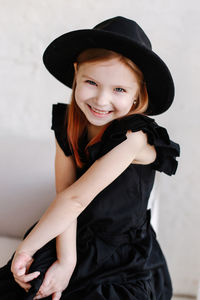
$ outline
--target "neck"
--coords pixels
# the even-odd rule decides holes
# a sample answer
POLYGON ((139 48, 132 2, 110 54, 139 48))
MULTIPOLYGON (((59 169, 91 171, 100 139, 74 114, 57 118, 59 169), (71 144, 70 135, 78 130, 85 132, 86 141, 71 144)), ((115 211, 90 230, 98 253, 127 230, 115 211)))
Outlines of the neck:
POLYGON ((89 141, 95 137, 101 130, 103 126, 97 126, 90 124, 89 123, 87 130, 88 128, 88 139, 89 141))

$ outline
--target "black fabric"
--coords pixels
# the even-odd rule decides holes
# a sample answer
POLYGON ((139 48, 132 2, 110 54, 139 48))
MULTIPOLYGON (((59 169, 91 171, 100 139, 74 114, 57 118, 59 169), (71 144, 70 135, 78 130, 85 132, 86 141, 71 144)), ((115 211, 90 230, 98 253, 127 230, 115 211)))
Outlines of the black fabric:
MULTIPOLYGON (((178 144, 170 140, 166 129, 160 126, 152 119, 146 116, 136 115, 124 117, 120 120, 114 120, 107 128, 102 137, 101 141, 89 147, 89 162, 81 169, 77 169, 77 177, 81 176, 95 160, 126 139, 127 130, 137 131, 142 130, 147 133, 149 143, 155 145, 157 152, 156 162, 147 165, 137 164, 130 164, 125 171, 108 186, 98 194, 82 213, 77 217, 77 264, 67 287, 62 294, 62 300, 92 300, 96 299, 115 300, 146 300, 169 300, 172 296, 172 284, 165 258, 156 237, 156 233, 151 225, 151 210, 147 208, 149 198, 154 182, 156 170, 169 175, 175 174, 177 167, 176 157, 180 155, 180 148, 178 144)), ((10 268, 12 258, 0 271, 0 299, 4 300, 11 299, 20 299, 31 300, 37 292, 43 280, 46 271, 56 259, 55 238, 35 253, 33 262, 30 268, 30 272, 38 270, 41 272, 40 276, 31 282, 32 286, 28 293, 24 292, 14 281, 10 268)), ((71 155, 69 144, 60 136, 61 130, 68 105, 60 103, 53 106, 52 128, 61 147, 66 155, 71 155)), ((81 153, 87 143, 87 133, 81 138, 80 151, 81 153)), ((30 232, 32 227, 26 232, 25 236, 30 232)), ((50 296, 43 299, 51 299, 50 296)))
POLYGON ((62 103, 57 103, 59 104, 53 104, 52 113, 52 124, 51 129, 55 131, 55 136, 58 143, 62 149, 66 156, 68 156, 72 155, 72 154, 67 138, 67 134, 65 122, 67 115, 67 110, 68 106, 66 104, 62 103))
POLYGON ((119 119, 114 120, 111 125, 107 128, 102 137, 102 142, 92 145, 90 149, 91 153, 91 158, 93 161, 97 158, 105 154, 118 144, 122 142, 126 139, 126 134, 127 130, 131 130, 133 132, 141 130, 147 134, 148 143, 155 146, 157 152, 157 156, 155 161, 151 165, 154 169, 165 173, 169 175, 175 174, 178 164, 175 157, 180 156, 180 145, 170 140, 167 130, 163 127, 159 126, 155 121, 155 120, 145 115, 136 114, 134 115, 127 116, 119 120, 119 119))

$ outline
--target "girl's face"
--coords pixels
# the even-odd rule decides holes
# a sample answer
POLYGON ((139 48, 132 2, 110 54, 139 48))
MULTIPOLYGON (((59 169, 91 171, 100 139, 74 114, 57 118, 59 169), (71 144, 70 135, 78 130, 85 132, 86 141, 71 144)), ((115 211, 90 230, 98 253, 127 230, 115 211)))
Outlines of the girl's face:
POLYGON ((77 63, 74 63, 76 80, 75 98, 77 104, 86 117, 90 124, 96 127, 101 127, 113 120, 128 114, 133 105, 133 101, 137 99, 137 97, 139 86, 135 73, 127 66, 116 58, 98 62, 87 62, 80 64, 78 71, 77 70, 77 63))

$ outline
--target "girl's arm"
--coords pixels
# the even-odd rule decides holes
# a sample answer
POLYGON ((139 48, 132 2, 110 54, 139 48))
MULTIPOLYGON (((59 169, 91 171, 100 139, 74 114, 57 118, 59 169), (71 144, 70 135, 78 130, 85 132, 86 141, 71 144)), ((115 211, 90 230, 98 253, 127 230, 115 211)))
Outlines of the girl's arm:
MULTIPOLYGON (((54 284, 54 292, 57 288, 56 285, 53 281, 55 278, 59 280, 59 286, 58 290, 62 289, 66 287, 76 265, 77 258, 76 247, 76 241, 77 219, 75 219, 69 227, 62 233, 56 237, 56 243, 57 261, 46 271, 45 277, 41 286, 38 292, 38 295, 45 294, 47 295, 50 290, 51 292, 51 285, 46 283, 50 282, 54 284)), ((73 156, 67 157, 55 139, 56 144, 55 167, 55 181, 56 193, 57 195, 64 190, 73 183, 76 179, 76 170, 74 161, 72 157, 73 156)), ((22 253, 23 255, 17 257, 15 256, 12 262, 11 269, 13 273, 15 281, 23 288, 27 291, 29 290, 31 286, 29 282, 41 274, 37 271, 32 273, 27 274, 29 268, 33 261, 33 259, 28 255, 22 253), (26 268, 23 267, 26 265, 26 268)), ((56 280, 57 284, 58 280, 56 280)))
MULTIPOLYGON (((70 279, 76 264, 77 255, 76 254, 76 240, 77 218, 65 231, 56 238, 56 245, 57 255, 59 270, 56 269, 55 266, 51 266, 45 276, 43 283, 45 283, 46 290, 50 288, 46 284, 46 283, 52 275, 57 278, 60 274, 61 265, 65 273, 65 280, 68 274, 70 279)), ((71 156, 67 158, 55 139, 56 143, 55 168, 55 183, 56 191, 57 195, 64 190, 73 183, 76 179, 76 170, 75 166, 74 161, 71 156)), ((24 269, 23 273, 19 276, 15 275, 15 280, 23 289, 27 290, 31 287, 28 282, 37 277, 38 271, 27 275, 25 274, 27 270, 24 269)), ((27 257, 26 261, 29 261, 29 265, 33 262, 27 257)), ((42 284, 40 288, 44 289, 42 284)), ((64 282, 65 286, 67 284, 64 282)))
POLYGON ((32 256, 35 252, 48 242, 65 231, 85 209, 95 197, 95 196, 105 188, 112 182, 131 164, 133 160, 137 158, 138 153, 145 151, 145 147, 147 147, 147 136, 141 129, 140 131, 127 133, 127 139, 118 145, 109 152, 94 162, 94 163, 81 177, 70 186, 63 191, 59 193, 49 207, 45 212, 38 223, 20 245, 17 249, 18 253, 24 252, 32 256))
MULTIPOLYGON (((77 219, 75 219, 69 227, 64 232, 57 236, 56 241, 57 259, 50 267, 45 274, 44 279, 34 299, 40 299, 52 295, 52 298, 60 299, 62 292, 67 286, 75 268, 77 259, 76 248, 76 241, 77 219)), ((76 179, 76 171, 75 164, 71 156, 70 157, 66 157, 56 140, 55 172, 55 181, 56 191, 57 195, 64 190, 73 183, 76 179)))
MULTIPOLYGON (((56 191, 57 195, 68 187, 74 182, 76 181, 76 169, 74 161, 72 157, 67 157, 62 150, 56 140, 56 145, 55 168, 55 181, 56 191)), ((70 265, 75 265, 77 256, 76 255, 76 238, 77 222, 76 218, 69 227, 62 233, 56 238, 56 244, 57 256, 58 260, 64 264, 70 265)))
POLYGON ((62 263, 64 265, 68 266, 70 265, 75 267, 77 261, 76 244, 76 237, 77 223, 77 219, 74 221, 73 221, 71 225, 62 233, 56 238, 56 245, 57 257, 58 261, 62 263))

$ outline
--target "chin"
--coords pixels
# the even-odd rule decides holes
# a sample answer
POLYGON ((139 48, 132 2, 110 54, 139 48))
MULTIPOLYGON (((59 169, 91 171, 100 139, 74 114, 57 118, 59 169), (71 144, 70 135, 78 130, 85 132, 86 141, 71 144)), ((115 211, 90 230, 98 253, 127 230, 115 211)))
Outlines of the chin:
POLYGON ((107 124, 113 120, 102 122, 96 122, 92 120, 87 119, 89 120, 88 121, 91 125, 99 127, 105 126, 107 124))

